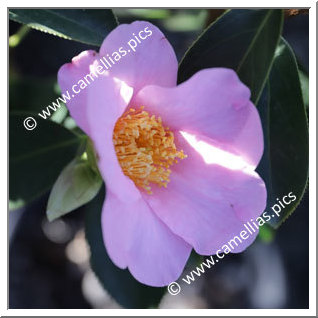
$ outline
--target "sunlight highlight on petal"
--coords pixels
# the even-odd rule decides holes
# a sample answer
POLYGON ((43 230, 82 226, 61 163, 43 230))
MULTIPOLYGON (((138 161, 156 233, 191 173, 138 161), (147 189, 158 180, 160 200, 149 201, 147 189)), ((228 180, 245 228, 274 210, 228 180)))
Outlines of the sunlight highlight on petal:
POLYGON ((241 156, 235 155, 232 153, 219 148, 204 141, 198 140, 196 136, 192 134, 182 131, 181 134, 186 140, 203 158, 206 163, 211 164, 216 164, 229 169, 234 170, 243 170, 253 174, 253 170, 254 170, 253 166, 249 165, 241 156))

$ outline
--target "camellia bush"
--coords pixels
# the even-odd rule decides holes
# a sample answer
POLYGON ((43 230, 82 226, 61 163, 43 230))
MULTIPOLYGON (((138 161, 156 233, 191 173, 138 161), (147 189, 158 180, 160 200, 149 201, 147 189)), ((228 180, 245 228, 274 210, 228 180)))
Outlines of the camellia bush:
POLYGON ((88 49, 82 52, 56 70, 61 97, 38 109, 10 109, 10 210, 22 207, 50 190, 46 213, 48 220, 52 221, 85 205, 85 232, 91 255, 91 267, 105 289, 124 307, 148 308, 157 306, 169 284, 179 279, 190 257, 203 261, 205 256, 241 252, 253 243, 259 231, 277 230, 296 209, 306 189, 308 176, 308 128, 305 105, 306 99, 300 80, 300 71, 293 51, 282 35, 284 12, 279 9, 243 10, 239 9, 227 10, 210 24, 190 46, 179 63, 173 48, 165 35, 158 27, 147 21, 136 21, 130 24, 119 24, 111 9, 10 9, 10 19, 56 36, 90 45, 88 49), (242 242, 231 251, 225 248, 227 242, 241 233, 242 242), (255 224, 256 233, 247 237, 246 224, 255 224))

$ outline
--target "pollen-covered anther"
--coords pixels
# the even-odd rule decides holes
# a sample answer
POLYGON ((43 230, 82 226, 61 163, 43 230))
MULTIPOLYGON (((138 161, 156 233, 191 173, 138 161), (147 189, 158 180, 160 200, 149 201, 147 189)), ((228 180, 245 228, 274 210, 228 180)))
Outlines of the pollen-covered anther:
POLYGON ((129 177, 138 186, 145 190, 148 194, 152 194, 150 182, 156 184, 160 187, 166 187, 170 180, 169 177, 171 173, 170 166, 178 162, 178 159, 183 159, 188 156, 181 150, 177 150, 174 140, 174 133, 167 127, 163 127, 161 118, 154 115, 150 116, 148 112, 144 111, 144 106, 137 109, 131 109, 125 112, 117 121, 114 130, 113 137, 113 141, 118 160, 125 175, 129 177))

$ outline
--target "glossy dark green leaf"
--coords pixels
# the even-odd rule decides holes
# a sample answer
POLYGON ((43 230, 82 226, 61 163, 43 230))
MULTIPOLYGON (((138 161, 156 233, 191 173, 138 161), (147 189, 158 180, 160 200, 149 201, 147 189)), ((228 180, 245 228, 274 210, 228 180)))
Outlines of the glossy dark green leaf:
POLYGON ((12 204, 16 208, 24 205, 33 199, 49 190, 52 186, 65 165, 73 159, 80 144, 80 138, 75 135, 70 131, 53 122, 44 120, 36 117, 37 123, 37 127, 33 130, 26 130, 23 125, 24 119, 30 115, 26 114, 11 113, 9 117, 9 197, 11 201, 20 203, 17 205, 12 204))
POLYGON ((179 67, 178 82, 183 82, 202 69, 216 67, 224 67, 234 69, 238 74, 241 80, 251 89, 252 101, 257 102, 268 76, 273 59, 275 50, 278 43, 281 32, 283 20, 283 15, 282 10, 278 9, 268 10, 229 10, 207 28, 203 33, 186 53, 179 67))
POLYGON ((308 75, 301 71, 299 71, 299 74, 301 86, 304 103, 306 109, 308 109, 309 105, 309 79, 308 75))
POLYGON ((9 16, 14 21, 26 24, 31 27, 41 31, 68 39, 77 41, 97 46, 100 46, 107 34, 117 26, 117 22, 115 17, 110 9, 10 9, 9 16))
POLYGON ((50 194, 47 206, 47 216, 50 222, 51 221, 64 215, 87 203, 95 197, 99 191, 102 185, 102 180, 100 174, 94 171, 87 159, 79 158, 75 158, 64 168, 55 183, 50 194))
MULTIPOLYGON (((276 228, 293 212, 299 203, 304 193, 307 184, 308 174, 308 153, 309 149, 307 121, 296 60, 292 51, 286 41, 281 40, 276 52, 273 65, 267 85, 257 106, 259 110, 263 125, 265 144, 265 151, 261 162, 257 170, 264 180, 267 188, 268 196, 266 211, 273 212, 271 208, 273 205, 278 203, 277 199, 283 202, 282 198, 291 192, 298 198, 288 205, 283 203, 284 207, 280 213, 280 217, 274 216, 269 223, 276 228)), ((287 197, 287 202, 291 200, 287 197)))
POLYGON ((86 238, 89 244, 91 255, 91 265, 93 270, 99 279, 102 285, 119 304, 126 308, 152 308, 157 307, 166 289, 167 288, 157 288, 144 285, 140 283, 130 274, 128 270, 123 270, 114 265, 107 254, 103 241, 101 223, 101 214, 105 193, 104 186, 98 195, 98 196, 85 206, 85 226, 86 238))

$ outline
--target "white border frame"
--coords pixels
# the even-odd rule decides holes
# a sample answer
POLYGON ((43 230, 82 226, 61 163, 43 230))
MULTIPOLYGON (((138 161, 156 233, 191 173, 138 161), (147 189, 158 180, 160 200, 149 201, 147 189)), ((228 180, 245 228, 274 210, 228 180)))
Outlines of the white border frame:
MULTIPOLYGON (((309 60, 310 64, 309 81, 310 114, 309 123, 309 143, 310 147, 309 156, 309 178, 310 182, 309 197, 309 210, 310 214, 309 235, 309 309, 189 309, 70 309, 66 310, 60 309, 49 310, 43 309, 7 309, 8 293, 7 279, 8 267, 8 232, 7 225, 8 217, 2 210, 1 239, 2 255, 6 255, 6 260, 2 260, 0 272, 2 278, 0 304, 0 312, 1 316, 73 316, 106 316, 110 315, 117 316, 123 315, 140 316, 161 316, 165 315, 182 316, 206 316, 210 315, 227 316, 233 315, 238 316, 316 316, 316 106, 316 6, 316 1, 295 1, 269 0, 260 2, 241 0, 238 7, 238 2, 234 0, 226 0, 215 2, 198 0, 194 2, 163 0, 152 6, 153 2, 142 0, 136 0, 132 2, 121 0, 110 2, 91 0, 87 3, 74 1, 59 0, 43 2, 39 0, 28 0, 28 7, 88 7, 103 7, 107 6, 112 7, 161 7, 165 8, 196 4, 199 7, 225 8, 259 7, 278 8, 301 8, 310 7, 309 26, 309 60)), ((26 2, 20 0, 12 1, 5 0, 5 4, 1 8, 1 20, 3 36, 1 47, 1 58, 2 70, 8 69, 7 62, 9 57, 7 37, 8 31, 8 16, 7 7, 24 7, 26 2)), ((8 130, 8 113, 3 104, 1 111, 2 124, 0 126, 2 145, 7 144, 8 140, 7 134, 8 130)), ((7 198, 8 188, 7 181, 2 177, 0 199, 4 210, 7 210, 7 198)), ((8 90, 7 73, 2 75, 1 96, 5 96, 8 104, 8 90)), ((8 180, 8 162, 6 156, 2 155, 1 160, 1 167, 7 167, 6 175, 8 180)))

